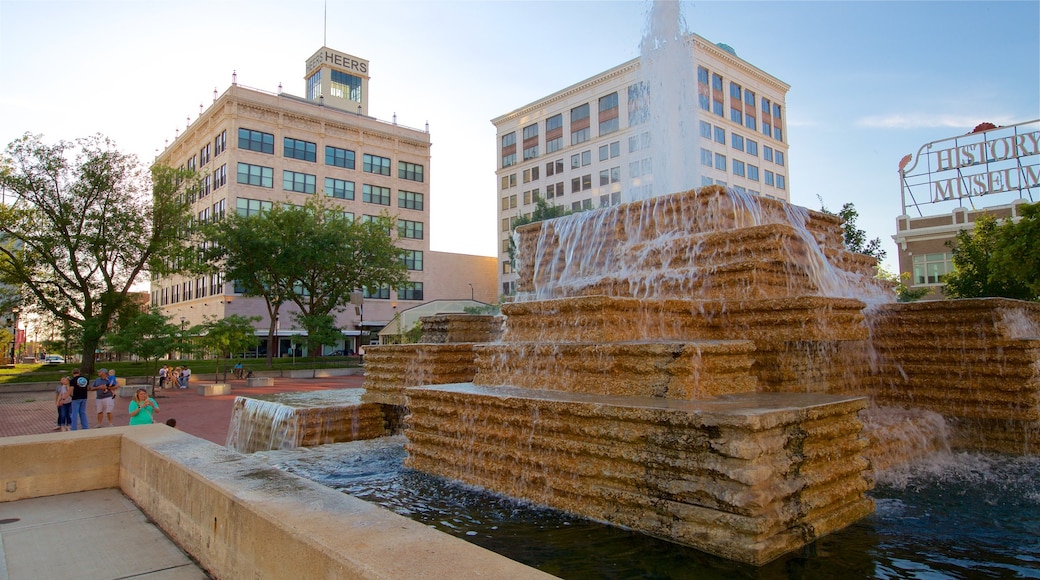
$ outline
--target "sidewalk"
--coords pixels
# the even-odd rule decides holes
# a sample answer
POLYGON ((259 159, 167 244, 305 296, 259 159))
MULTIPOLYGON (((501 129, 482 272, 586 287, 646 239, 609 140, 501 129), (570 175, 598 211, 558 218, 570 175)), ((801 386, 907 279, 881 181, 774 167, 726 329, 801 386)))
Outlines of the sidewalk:
MULTIPOLYGON (((196 388, 200 383, 194 381, 188 389, 172 389, 156 390, 154 394, 160 410, 155 414, 155 421, 164 423, 171 418, 176 419, 178 429, 220 445, 225 445, 234 398, 238 396, 354 388, 361 388, 364 380, 363 374, 348 376, 311 379, 275 378, 273 387, 245 387, 246 380, 228 380, 232 387, 231 395, 205 397, 197 394, 196 388)), ((0 393, 0 437, 49 433, 56 427, 56 412, 53 391, 0 393)), ((113 419, 116 426, 129 425, 128 407, 130 399, 123 397, 116 400, 113 419)), ((92 393, 86 409, 91 428, 95 427, 97 419, 92 393)))

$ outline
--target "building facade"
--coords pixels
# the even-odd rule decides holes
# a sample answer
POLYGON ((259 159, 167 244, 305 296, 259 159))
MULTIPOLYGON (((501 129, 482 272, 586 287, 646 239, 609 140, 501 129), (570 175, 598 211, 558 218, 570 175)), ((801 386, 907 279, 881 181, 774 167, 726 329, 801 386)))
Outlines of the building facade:
MULTIPOLYGON (((637 58, 491 120, 496 128, 499 240, 498 277, 501 294, 514 294, 516 278, 508 252, 513 219, 533 213, 538 200, 576 212, 669 193, 654 191, 648 127, 647 93, 642 82, 637 58)), ((690 66, 697 69, 699 135, 688 143, 699 150, 701 185, 727 185, 748 193, 789 200, 786 94, 791 87, 738 57, 731 47, 712 43, 694 34, 690 66)))
POLYGON ((1040 119, 1003 127, 984 122, 968 133, 927 143, 914 155, 906 155, 899 164, 902 212, 897 218, 897 232, 893 237, 897 247, 899 272, 911 274, 910 287, 930 289, 924 299, 941 299, 944 279, 954 268, 951 244, 959 231, 973 229, 978 216, 987 214, 1000 220, 1019 220, 1021 204, 1040 201, 1040 119))
MULTIPOLYGON (((369 61, 323 47, 305 62, 306 98, 243 87, 234 82, 221 96, 214 91, 214 103, 157 157, 157 163, 192 169, 202 175, 202 185, 193 202, 194 217, 201 222, 219 219, 230 211, 249 216, 281 202, 302 205, 314 195, 324 195, 329 203, 339 206, 352 219, 366 220, 387 213, 397 217, 396 246, 402 248, 410 282, 399 288, 364 288, 362 304, 338 313, 337 325, 346 332, 344 348, 356 348, 372 329, 379 331, 398 311, 436 299, 471 297, 473 283, 481 300, 495 301, 494 258, 430 252, 430 132, 368 117, 369 61), (448 284, 438 275, 434 284, 431 271, 448 270, 457 274, 448 284)), ((234 281, 217 274, 204 277, 170 276, 151 280, 151 303, 186 327, 212 316, 220 318, 233 314, 263 317, 256 325, 258 335, 266 337, 270 323, 263 300, 236 293, 234 281)), ((304 332, 294 320, 295 306, 285 303, 276 322, 279 336, 278 354, 286 353, 304 332)))

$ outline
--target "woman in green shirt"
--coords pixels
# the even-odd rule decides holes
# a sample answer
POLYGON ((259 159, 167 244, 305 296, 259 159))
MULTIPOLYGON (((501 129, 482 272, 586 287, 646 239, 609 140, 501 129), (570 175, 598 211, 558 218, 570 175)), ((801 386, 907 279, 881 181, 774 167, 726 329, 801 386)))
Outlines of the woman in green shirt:
POLYGON ((153 413, 160 409, 154 399, 148 396, 147 390, 143 388, 139 388, 136 392, 134 397, 129 406, 130 425, 144 425, 153 423, 153 413))

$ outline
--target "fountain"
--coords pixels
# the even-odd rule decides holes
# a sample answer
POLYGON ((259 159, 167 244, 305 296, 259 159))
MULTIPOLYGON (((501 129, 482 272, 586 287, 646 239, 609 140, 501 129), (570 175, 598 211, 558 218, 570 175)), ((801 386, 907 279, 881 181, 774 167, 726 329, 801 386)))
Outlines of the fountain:
MULTIPOLYGON (((368 348, 364 400, 406 411, 406 466, 640 532, 758 567, 851 525, 873 512, 874 502, 867 494, 879 472, 946 448, 1036 454, 1040 426, 1040 305, 1004 300, 977 300, 907 305, 891 303, 891 292, 874 279, 874 259, 845 251, 838 217, 713 186, 694 191, 688 176, 678 184, 662 178, 654 190, 676 192, 526 226, 518 230, 518 301, 503 306, 504 321, 463 317, 424 322, 424 343, 368 348)), ((697 168, 680 157, 654 155, 655 172, 697 168)), ((667 88, 647 82, 655 103, 668 102, 667 88)), ((650 45, 681 47, 667 32, 650 45)))

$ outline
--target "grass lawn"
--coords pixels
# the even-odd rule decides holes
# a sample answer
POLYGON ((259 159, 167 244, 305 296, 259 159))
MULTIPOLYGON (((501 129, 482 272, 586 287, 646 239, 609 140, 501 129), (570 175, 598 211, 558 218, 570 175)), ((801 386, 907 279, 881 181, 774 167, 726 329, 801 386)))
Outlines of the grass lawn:
MULTIPOLYGON (((265 358, 253 359, 234 359, 233 361, 209 359, 201 360, 161 360, 159 364, 166 364, 174 367, 188 365, 194 374, 211 374, 216 372, 220 363, 230 376, 232 366, 237 362, 242 362, 245 368, 256 371, 287 369, 356 367, 359 361, 357 357, 344 357, 298 358, 284 357, 272 360, 272 367, 267 368, 265 358)), ((0 368, 0 385, 10 383, 45 382, 58 382, 62 376, 68 376, 77 365, 73 364, 36 364, 17 364, 12 368, 0 368)), ((114 369, 117 377, 148 377, 152 372, 152 363, 142 362, 97 361, 94 368, 114 369)))

